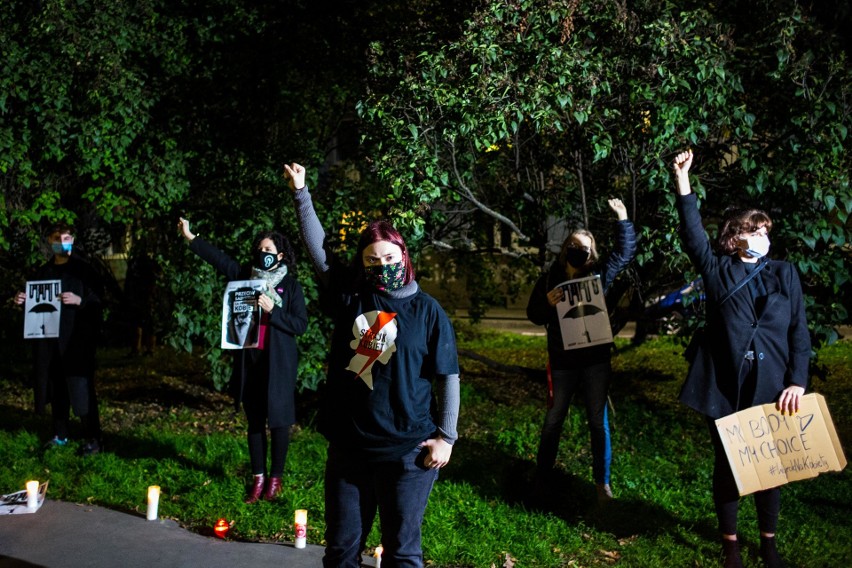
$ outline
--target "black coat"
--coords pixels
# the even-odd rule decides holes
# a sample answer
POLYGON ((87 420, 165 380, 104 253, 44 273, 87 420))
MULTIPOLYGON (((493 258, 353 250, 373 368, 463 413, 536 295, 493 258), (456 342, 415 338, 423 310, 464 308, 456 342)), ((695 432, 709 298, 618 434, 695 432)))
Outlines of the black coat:
POLYGON ((807 387, 811 344, 806 322, 804 302, 798 273, 789 262, 770 260, 760 274, 768 294, 765 300, 756 303, 745 285, 720 307, 717 302, 746 275, 746 268, 737 255, 721 255, 714 253, 702 224, 695 194, 678 197, 677 206, 681 221, 681 235, 684 249, 702 276, 707 297, 707 341, 692 363, 680 396, 681 402, 712 418, 718 418, 749 407, 774 402, 785 388, 792 385, 807 387), (754 351, 757 370, 754 395, 748 400, 743 400, 742 389, 744 357, 748 350, 754 351))
MULTIPOLYGON (((257 365, 257 358, 263 355, 252 349, 234 350, 234 364, 231 382, 231 389, 237 405, 242 402, 248 411, 250 406, 262 405, 264 401, 252 399, 258 391, 246 386, 249 381, 259 379, 268 379, 268 388, 265 394, 269 427, 274 428, 289 426, 295 422, 295 406, 294 395, 298 366, 298 352, 295 338, 307 330, 307 315, 303 291, 298 281, 289 274, 275 288, 283 302, 282 308, 275 306, 268 315, 265 351, 268 355, 268 365, 257 365), (268 369, 268 377, 252 377, 253 369, 268 369)), ((190 249, 214 267, 230 281, 250 279, 251 267, 241 265, 199 237, 195 237, 190 244, 190 249)))
MULTIPOLYGON (((35 271, 29 280, 52 280, 57 279, 61 281, 61 292, 72 292, 81 298, 80 305, 63 304, 60 313, 59 338, 33 339, 35 410, 41 414, 50 400, 50 375, 54 373, 67 377, 73 376, 93 379, 96 366, 96 350, 102 323, 102 299, 104 291, 102 279, 89 264, 72 255, 65 264, 57 264, 52 260, 35 271)), ((81 402, 74 400, 75 408, 81 402)))

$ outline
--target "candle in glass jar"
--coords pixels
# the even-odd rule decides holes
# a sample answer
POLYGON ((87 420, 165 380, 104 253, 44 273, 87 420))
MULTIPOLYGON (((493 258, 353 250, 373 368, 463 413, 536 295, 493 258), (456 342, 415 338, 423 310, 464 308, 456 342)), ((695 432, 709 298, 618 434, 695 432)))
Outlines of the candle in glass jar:
POLYGON ((295 511, 294 525, 295 531, 295 548, 306 548, 306 536, 307 514, 307 510, 300 509, 295 511))
POLYGON ((160 486, 149 486, 147 494, 147 520, 156 520, 158 516, 158 507, 160 492, 160 486))

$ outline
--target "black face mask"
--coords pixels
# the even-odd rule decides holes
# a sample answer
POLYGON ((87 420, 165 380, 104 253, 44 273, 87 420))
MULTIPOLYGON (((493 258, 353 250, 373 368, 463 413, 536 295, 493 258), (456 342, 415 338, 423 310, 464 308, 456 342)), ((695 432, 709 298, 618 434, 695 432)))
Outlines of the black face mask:
POLYGON ((257 253, 256 262, 258 267, 263 270, 271 270, 279 263, 277 254, 272 253, 264 251, 258 251, 257 253))
POLYGON ((590 257, 590 252, 583 249, 571 248, 567 248, 565 251, 565 257, 568 264, 575 268, 580 268, 584 266, 590 257))

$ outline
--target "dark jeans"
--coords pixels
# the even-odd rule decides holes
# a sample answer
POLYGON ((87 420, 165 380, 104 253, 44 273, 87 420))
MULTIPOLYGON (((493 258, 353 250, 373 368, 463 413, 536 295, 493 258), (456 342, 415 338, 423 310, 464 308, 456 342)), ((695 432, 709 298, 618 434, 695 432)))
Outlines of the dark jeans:
POLYGON ((101 432, 98 403, 95 391, 94 378, 79 376, 64 376, 55 374, 51 378, 51 410, 54 435, 60 438, 69 438, 69 430, 70 412, 72 408, 81 421, 85 438, 100 440, 101 432))
POLYGON ((426 450, 416 448, 398 460, 390 462, 368 463, 351 453, 345 453, 332 446, 328 451, 325 475, 325 493, 326 547, 322 565, 327 568, 336 567, 356 568, 360 566, 361 556, 377 510, 379 514, 383 549, 382 564, 385 568, 408 567, 422 567, 421 526, 429 495, 438 475, 438 470, 423 467, 423 458, 426 450))
POLYGON ((543 425, 537 459, 537 467, 539 475, 545 475, 551 471, 555 463, 562 427, 570 405, 571 400, 577 390, 582 389, 584 393, 588 423, 591 435, 591 445, 593 460, 593 478, 596 483, 610 483, 611 445, 607 409, 607 395, 611 377, 611 362, 601 363, 578 369, 552 371, 553 394, 554 398, 552 407, 548 409, 543 425))

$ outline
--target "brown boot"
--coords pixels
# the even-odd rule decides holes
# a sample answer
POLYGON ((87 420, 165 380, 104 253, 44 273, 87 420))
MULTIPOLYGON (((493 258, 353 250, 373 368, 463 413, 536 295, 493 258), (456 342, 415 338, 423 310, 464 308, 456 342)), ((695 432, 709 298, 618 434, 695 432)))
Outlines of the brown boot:
POLYGON ((264 499, 268 501, 273 501, 282 490, 282 478, 275 476, 270 477, 270 478, 263 496, 264 499))
POLYGON ((248 488, 247 494, 244 500, 245 504, 251 504, 258 501, 263 493, 265 482, 265 475, 262 474, 258 475, 254 475, 252 486, 248 488))

